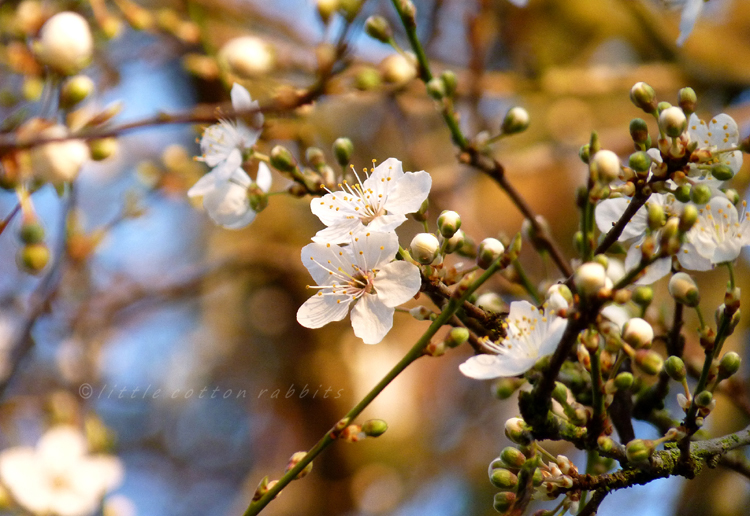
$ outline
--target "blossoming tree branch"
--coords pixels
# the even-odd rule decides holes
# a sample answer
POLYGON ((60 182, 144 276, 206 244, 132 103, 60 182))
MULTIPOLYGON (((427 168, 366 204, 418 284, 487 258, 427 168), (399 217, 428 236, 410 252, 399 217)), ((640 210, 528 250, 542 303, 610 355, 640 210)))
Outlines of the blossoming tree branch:
MULTIPOLYGON (((750 212, 733 182, 750 147, 750 140, 727 113, 706 116, 692 87, 658 92, 644 81, 630 88, 632 120, 624 132, 633 150, 626 156, 605 148, 596 130, 579 148, 580 168, 586 175, 569 207, 579 223, 571 256, 506 173, 497 145, 527 130, 533 121, 524 107, 511 107, 495 133, 469 134, 461 117, 459 78, 449 69, 436 74, 420 37, 417 9, 410 0, 393 0, 387 7, 398 28, 357 1, 317 1, 318 16, 327 24, 339 19, 338 34, 318 52, 315 81, 303 87, 283 87, 269 99, 253 99, 247 87, 273 67, 274 55, 262 40, 246 35, 229 40, 213 56, 193 57, 192 65, 207 76, 222 74, 232 108, 190 110, 117 125, 118 105, 93 108, 95 84, 86 71, 94 56, 94 38, 115 30, 94 2, 92 12, 50 11, 50 7, 26 0, 18 5, 14 20, 28 41, 15 46, 16 67, 36 70, 26 85, 28 97, 40 100, 36 114, 5 121, 0 141, 2 187, 16 196, 17 206, 1 221, 0 232, 12 229, 18 241, 17 263, 25 273, 42 276, 0 376, 0 394, 26 373, 37 319, 54 307, 62 272, 85 260, 72 211, 79 171, 91 161, 111 158, 122 135, 154 126, 203 123, 199 154, 185 166, 202 167, 185 194, 216 225, 231 232, 261 221, 264 210, 282 194, 302 200, 322 226, 297 253, 309 273, 308 298, 297 308, 296 323, 312 330, 349 318, 353 335, 364 344, 377 345, 408 316, 419 322, 422 334, 382 379, 307 451, 293 453, 283 474, 263 476, 246 505, 245 516, 258 514, 285 489, 312 472, 314 458, 339 441, 351 443, 384 435, 389 425, 382 419, 359 420, 359 416, 397 376, 422 357, 440 357, 466 347, 472 354, 454 372, 479 382, 493 380, 493 391, 516 412, 504 425, 508 443, 497 456, 487 449, 488 480, 498 491, 487 505, 508 516, 530 512, 533 501, 556 501, 537 515, 594 515, 610 492, 672 476, 694 479, 705 467, 724 466, 750 478, 750 461, 735 451, 750 444, 750 426, 714 436, 705 430, 722 392, 742 392, 733 401, 747 412, 747 388, 737 379, 742 357, 724 346, 740 323, 741 294, 734 268, 743 247, 750 243, 750 212), (352 37, 362 31, 391 50, 380 75, 395 88, 421 81, 420 95, 429 97, 447 129, 444 145, 452 145, 456 162, 490 178, 525 219, 513 236, 468 235, 462 227, 461 207, 430 213, 433 176, 430 170, 408 170, 406 156, 364 157, 346 135, 334 140, 330 154, 317 147, 270 144, 268 127, 325 97, 344 93, 331 86, 352 64, 352 37), (49 187, 67 202, 57 242, 51 245, 34 202, 49 187), (726 276, 722 303, 716 308, 703 300, 695 278, 716 269, 726 276), (521 260, 521 247, 532 247, 550 267, 544 280, 527 271, 521 260), (584 464, 548 450, 556 440, 586 451, 584 464), (647 421, 661 436, 653 440, 637 437, 635 420, 647 421), (514 295, 495 293, 493 280, 501 276, 514 287, 514 295), (699 343, 702 361, 690 360, 685 351, 687 341, 699 343), (685 325, 686 314, 696 314, 698 328, 685 325), (665 284, 670 298, 658 297, 658 282, 665 284)), ((34 447, 20 443, 0 451, 1 504, 33 514, 67 516, 95 514, 127 473, 117 458, 88 439, 79 426, 70 421, 47 428, 34 447)), ((685 44, 706 2, 685 1, 676 45, 685 44)), ((150 12, 130 3, 118 3, 127 22, 137 29, 152 28, 150 12)), ((160 29, 189 42, 198 29, 187 21, 161 19, 160 29)), ((363 73, 356 77, 359 90, 378 89, 382 78, 363 73)), ((138 206, 124 205, 122 219, 139 217, 138 206)), ((90 253, 103 237, 84 240, 90 253)), ((513 0, 514 8, 530 8, 523 0, 513 0)))

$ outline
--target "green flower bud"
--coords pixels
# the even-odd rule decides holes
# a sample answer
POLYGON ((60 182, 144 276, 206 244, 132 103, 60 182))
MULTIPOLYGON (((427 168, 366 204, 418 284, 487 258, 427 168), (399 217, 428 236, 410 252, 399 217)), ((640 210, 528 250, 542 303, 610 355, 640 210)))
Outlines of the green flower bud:
POLYGON ((383 420, 379 419, 372 419, 365 421, 362 425, 362 430, 365 435, 369 437, 379 437, 387 431, 388 427, 387 423, 383 420))
POLYGON ((629 128, 631 137, 636 144, 645 144, 649 138, 648 127, 646 121, 640 118, 635 118, 631 120, 629 128))
POLYGON ((112 156, 117 150, 119 146, 117 139, 113 137, 108 137, 88 141, 91 159, 95 161, 102 161, 112 156))
POLYGON ((654 231, 661 229, 666 222, 665 218, 665 214, 663 209, 661 205, 651 202, 653 203, 648 203, 647 211, 648 215, 648 225, 651 230, 654 231))
POLYGON ((617 375, 614 380, 615 385, 618 391, 627 391, 632 387, 634 380, 632 373, 628 372, 622 372, 617 375))
POLYGON ((669 136, 675 138, 680 136, 687 129, 687 119, 684 112, 679 107, 670 107, 660 112, 658 123, 661 130, 669 136))
POLYGON ((466 236, 463 231, 459 229, 453 236, 448 239, 443 250, 448 254, 455 252, 463 246, 465 242, 466 236))
POLYGON ((365 91, 369 91, 378 88, 381 84, 381 76, 379 71, 371 67, 366 67, 358 72, 355 77, 355 86, 358 90, 365 91))
POLYGON ((658 113, 660 113, 665 110, 672 107, 671 103, 664 101, 657 103, 657 109, 658 113))
POLYGON ((507 469, 501 468, 492 469, 490 476, 490 481, 495 488, 504 489, 514 489, 518 483, 518 479, 516 475, 507 469))
POLYGON ((593 155, 590 159, 590 169, 591 177, 596 181, 606 184, 618 179, 621 171, 621 166, 619 158, 614 152, 607 150, 600 150, 593 155))
POLYGON ((552 398, 562 405, 568 405, 567 397, 568 389, 563 383, 559 382, 555 382, 555 386, 551 394, 552 398))
POLYGON ((642 151, 638 151, 630 155, 629 160, 629 167, 638 172, 647 172, 650 168, 652 161, 651 157, 647 153, 642 151))
POLYGON ((644 82, 638 82, 630 89, 630 98, 635 106, 650 114, 656 112, 657 106, 655 91, 652 87, 644 82))
POLYGON ((728 165, 724 164, 719 164, 712 167, 711 171, 711 175, 716 179, 722 181, 726 181, 730 179, 734 176, 734 172, 728 165))
POLYGON ((616 449, 617 445, 614 440, 608 437, 604 436, 600 436, 597 440, 598 445, 602 451, 609 453, 616 449))
POLYGON ((698 305, 700 301, 700 296, 698 288, 694 280, 686 273, 680 272, 673 275, 670 279, 668 286, 669 293, 676 301, 690 307, 694 307, 698 305))
POLYGON ((442 236, 449 239, 454 236, 461 226, 461 220, 460 216, 456 211, 444 210, 437 219, 438 228, 442 236))
POLYGON ((524 446, 531 443, 531 436, 528 425, 520 418, 511 418, 505 422, 505 435, 514 443, 524 446))
POLYGON ((349 138, 341 137, 335 140, 332 146, 332 150, 338 164, 343 167, 346 167, 350 162, 354 149, 352 141, 349 138))
POLYGON ((694 90, 690 87, 686 87, 679 90, 678 95, 678 103, 680 107, 688 117, 695 112, 697 101, 697 96, 694 90))
POLYGON ((445 85, 441 77, 435 77, 426 84, 427 93, 435 100, 442 100, 446 95, 446 90, 445 85))
POLYGON ((669 377, 677 382, 681 383, 686 377, 687 373, 685 365, 682 359, 676 356, 671 356, 667 358, 664 364, 665 370, 669 377))
POLYGON ((438 255, 440 248, 440 243, 435 235, 428 233, 418 233, 413 239, 410 245, 410 251, 413 258, 418 262, 424 265, 427 265, 433 262, 438 255))
POLYGON ((640 306, 644 308, 649 306, 653 300, 654 296, 653 288, 649 286, 639 286, 634 289, 632 297, 633 302, 640 306))
MULTIPOLYGON (((285 473, 292 469, 301 461, 307 456, 307 452, 303 451, 295 452, 290 459, 285 470, 285 473)), ((313 467, 313 463, 311 462, 305 466, 305 468, 294 478, 298 480, 304 477, 311 472, 313 467)))
POLYGON ((523 107, 512 107, 506 114, 501 126, 501 132, 508 135, 523 132, 529 127, 530 119, 528 112, 523 107))
POLYGON ((24 222, 21 227, 19 233, 20 241, 26 244, 38 244, 44 241, 45 232, 44 227, 36 220, 24 222))
POLYGON ((532 481, 534 486, 536 487, 540 486, 543 482, 544 481, 544 477, 541 470, 537 467, 532 475, 532 481))
POLYGON ((736 190, 727 188, 729 189, 722 189, 722 190, 727 197, 730 202, 734 205, 736 205, 742 200, 739 194, 736 190))
POLYGON ((468 341, 470 335, 468 329, 461 327, 454 327, 448 334, 445 340, 445 345, 450 348, 455 348, 468 341))
POLYGON ((92 79, 85 75, 77 75, 67 78, 63 83, 60 92, 60 106, 63 108, 69 108, 73 107, 87 98, 95 91, 95 85, 92 79))
POLYGON ((295 169, 296 163, 289 150, 280 145, 275 145, 270 152, 270 163, 273 167, 282 172, 290 172, 295 169))
POLYGON ((500 492, 495 494, 493 504, 494 509, 498 512, 504 513, 512 506, 516 499, 516 494, 507 490, 506 492, 500 492))
POLYGON ((609 264, 609 260, 607 256, 603 254, 598 254, 593 257, 593 261, 600 264, 606 269, 608 268, 609 264))
POLYGON ((318 13, 320 17, 324 24, 328 24, 332 15, 335 13, 339 6, 339 0, 317 0, 316 5, 318 13))
POLYGON ((674 193, 675 197, 679 202, 686 203, 690 201, 691 195, 691 189, 690 185, 682 185, 676 188, 674 193))
POLYGON ((584 163, 589 164, 590 160, 590 144, 588 143, 583 145, 582 145, 579 150, 579 157, 584 163))
POLYGON ((638 367, 645 373, 651 375, 659 374, 663 367, 663 360, 659 354, 656 351, 644 349, 639 349, 636 353, 635 361, 638 367))
POLYGON ((692 187, 690 197, 692 202, 699 205, 704 205, 708 203, 712 197, 712 193, 710 189, 707 185, 703 184, 699 184, 692 187))
POLYGON ((689 204, 684 207, 682 214, 680 215, 678 228, 680 233, 686 233, 693 227, 697 220, 699 214, 697 209, 693 204, 689 204))
POLYGON ((713 399, 712 392, 704 390, 697 394, 694 399, 696 406, 700 408, 706 408, 710 406, 713 399))
POLYGON ((513 378, 501 378, 492 384, 491 391, 494 397, 501 400, 505 400, 509 398, 525 383, 525 379, 513 378))
POLYGON ((248 198, 250 207, 257 213, 261 212, 267 207, 268 203, 268 195, 254 183, 253 183, 248 190, 248 198))
POLYGON ((526 455, 517 448, 510 446, 503 449, 500 454, 500 458, 504 464, 511 468, 521 468, 527 459, 526 455))
POLYGON ((450 98, 454 95, 457 89, 457 78, 455 73, 450 70, 445 70, 441 75, 445 88, 446 93, 450 98))
POLYGON ((505 250, 504 246, 499 240, 492 238, 486 238, 478 245, 477 262, 478 266, 483 269, 487 269, 498 257, 502 255, 505 250))
POLYGON ((373 15, 368 17, 365 23, 365 32, 371 37, 379 41, 387 44, 393 39, 393 31, 388 21, 384 17, 377 15, 373 15))
POLYGON ((326 164, 325 154, 322 150, 316 147, 310 147, 306 149, 305 156, 306 161, 313 167, 317 169, 322 166, 326 164))
POLYGON ((636 439, 627 443, 626 448, 626 456, 629 462, 639 463, 647 462, 653 453, 655 447, 652 441, 648 440, 636 439))
POLYGON ((339 0, 339 9, 341 13, 345 18, 349 22, 353 21, 356 16, 359 12, 362 4, 362 0, 339 0))
POLYGON ((587 262, 578 267, 574 274, 574 284, 578 293, 584 296, 592 296, 597 294, 605 286, 607 277, 605 268, 601 264, 594 262, 587 262))
POLYGON ((28 244, 22 247, 19 251, 18 258, 18 262, 21 269, 30 274, 35 275, 43 271, 49 262, 50 258, 50 252, 47 246, 43 243, 37 243, 35 244, 28 244))
POLYGON ((728 378, 737 373, 741 365, 741 357, 735 352, 731 351, 726 353, 725 353, 720 362, 718 374, 720 378, 724 379, 728 378))
POLYGON ((423 222, 427 220, 427 216, 429 207, 429 200, 425 199, 421 205, 418 211, 411 215, 416 221, 423 222))

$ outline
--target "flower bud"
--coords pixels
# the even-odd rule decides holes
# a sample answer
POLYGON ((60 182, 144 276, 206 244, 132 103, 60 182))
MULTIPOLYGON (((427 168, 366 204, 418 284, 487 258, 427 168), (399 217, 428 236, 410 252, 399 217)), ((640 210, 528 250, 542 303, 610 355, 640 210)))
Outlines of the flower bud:
POLYGON ((73 12, 66 11, 54 15, 42 26, 36 52, 40 61, 63 75, 74 75, 87 66, 91 59, 93 52, 93 38, 87 21, 80 15, 73 12))
POLYGON ((455 348, 468 341, 470 335, 468 329, 461 327, 455 327, 450 331, 446 337, 445 341, 445 345, 450 348, 455 348))
POLYGON ((712 392, 704 390, 700 392, 695 396, 694 400, 697 407, 701 408, 705 408, 710 406, 713 399, 712 392))
POLYGON ((50 258, 50 252, 47 246, 43 243, 37 243, 24 245, 20 250, 17 258, 19 266, 27 273, 35 275, 43 271, 49 262, 50 258))
POLYGON ((369 91, 378 88, 381 84, 381 74, 375 68, 365 67, 358 72, 355 76, 355 88, 362 91, 369 91))
POLYGON ((629 128, 631 137, 636 144, 645 145, 649 137, 648 128, 647 124, 644 119, 639 118, 635 118, 631 120, 629 128))
MULTIPOLYGON (((301 461, 307 456, 307 452, 303 451, 299 451, 294 453, 290 458, 285 470, 285 473, 290 471, 292 469, 301 461)), ((305 468, 294 478, 298 480, 304 477, 311 472, 313 467, 313 463, 311 462, 305 466, 305 468)))
POLYGON ((618 391, 624 391, 628 390, 632 387, 634 380, 632 373, 628 372, 622 372, 617 375, 614 380, 614 383, 618 391))
POLYGON ((633 302, 644 308, 649 306, 653 300, 654 296, 654 290, 649 286, 639 286, 634 289, 632 297, 633 302))
POLYGON ((691 189, 690 185, 682 185, 677 188, 674 193, 675 197, 679 202, 686 203, 690 201, 691 193, 691 189))
POLYGON ((583 296, 592 296, 597 294, 605 286, 607 277, 605 268, 601 264, 594 262, 587 262, 578 267, 574 274, 574 284, 578 292, 583 296))
POLYGON ((446 89, 444 84, 442 78, 438 77, 433 77, 426 85, 427 92, 432 99, 440 101, 446 96, 446 89))
POLYGON ((362 430, 366 436, 371 437, 379 437, 387 431, 388 427, 387 423, 383 420, 379 419, 372 419, 365 421, 362 425, 362 430))
POLYGON ((665 223, 665 214, 662 206, 656 203, 648 203, 647 218, 649 228, 653 231, 660 230, 665 223))
POLYGON ((495 488, 513 490, 518 484, 518 478, 515 474, 508 470, 503 468, 497 468, 492 470, 490 477, 490 481, 495 488))
POLYGON ((106 138, 101 138, 87 141, 88 143, 91 159, 95 161, 102 161, 114 155, 119 146, 117 139, 114 137, 108 137, 106 138))
POLYGON ((353 143, 349 138, 342 137, 336 139, 333 144, 332 149, 334 155, 338 164, 343 167, 346 167, 349 163, 354 150, 353 143))
POLYGON ((647 462, 654 450, 654 445, 652 441, 639 439, 635 439, 627 443, 626 448, 626 456, 628 461, 638 463, 647 462))
POLYGON ((459 229, 453 236, 448 239, 445 245, 444 250, 447 254, 453 253, 461 248, 464 244, 466 239, 466 235, 463 231, 459 229))
POLYGON ((603 436, 599 436, 597 440, 598 445, 602 451, 609 453, 616 449, 617 445, 614 440, 609 437, 603 436))
POLYGON ((653 328, 651 326, 648 322, 641 318, 632 318, 625 323, 622 330, 622 337, 625 342, 636 348, 642 348, 650 346, 654 336, 653 328))
POLYGON ((677 356, 672 356, 668 357, 664 364, 665 370, 669 377, 677 382, 681 383, 686 377, 687 373, 685 365, 682 359, 677 356))
POLYGON ((383 79, 387 82, 395 84, 402 84, 410 81, 417 76, 417 69, 414 60, 406 57, 400 54, 393 54, 388 56, 380 63, 380 67, 383 79))
POLYGON ((630 155, 629 160, 629 165, 634 171, 639 172, 647 172, 650 168, 652 161, 651 157, 647 153, 642 151, 638 151, 630 155))
POLYGON ((590 171, 593 179, 602 183, 606 184, 618 179, 621 170, 621 166, 619 158, 614 152, 607 150, 602 150, 595 153, 590 159, 590 171))
POLYGON ((728 200, 734 205, 736 205, 742 200, 737 190, 733 189, 722 189, 722 190, 727 197, 728 200))
POLYGON ((494 238, 486 238, 478 245, 477 262, 478 266, 483 269, 487 269, 505 250, 503 244, 498 240, 494 238))
POLYGON ((275 57, 271 47, 261 39, 253 36, 242 36, 228 40, 220 50, 217 55, 218 62, 232 73, 242 78, 255 78, 266 74, 271 71, 275 64, 275 57))
POLYGON ((441 75, 445 89, 446 95, 452 97, 455 93, 457 89, 457 78, 455 73, 450 70, 445 70, 441 75))
POLYGON ((410 315, 419 321, 424 321, 430 319, 434 314, 434 312, 428 308, 424 306, 418 306, 409 310, 410 315))
POLYGON ((644 349, 640 349, 636 353, 635 361, 639 368, 646 374, 655 375, 661 371, 663 367, 663 361, 660 355, 656 351, 644 349))
MULTIPOLYGON (((30 153, 32 166, 35 174, 40 180, 49 182, 56 186, 75 179, 83 165, 90 157, 89 148, 83 140, 66 140, 58 142, 49 143, 33 147, 30 153)), ((54 138, 65 137, 69 134, 64 126, 58 125, 43 130, 39 136, 54 138)))
POLYGON ((650 114, 656 112, 657 106, 655 91, 651 86, 644 82, 638 82, 630 89, 630 98, 635 106, 650 114))
POLYGON ((697 220, 699 214, 697 208, 691 204, 687 204, 683 209, 683 211, 679 218, 679 224, 678 228, 679 232, 686 233, 693 227, 697 220))
POLYGON ((568 393, 568 388, 563 383, 559 382, 555 382, 555 386, 551 394, 551 398, 555 400, 562 405, 568 405, 567 397, 568 393))
POLYGON ((383 16, 377 15, 373 15, 368 17, 365 23, 365 32, 371 37, 383 43, 389 44, 393 37, 393 31, 388 21, 383 16))
POLYGON ((60 97, 60 105, 64 108, 69 108, 76 105, 90 96, 94 91, 95 85, 92 79, 85 75, 76 75, 65 80, 61 86, 60 97))
POLYGON ((326 160, 324 152, 320 149, 316 147, 308 147, 305 152, 305 158, 308 163, 313 167, 317 169, 326 164, 326 160))
POLYGON ((500 454, 500 458, 504 464, 511 468, 521 468, 527 459, 524 453, 517 448, 510 446, 503 449, 500 454))
POLYGON ((440 244, 436 236, 430 233, 418 233, 413 239, 410 245, 410 251, 413 258, 422 265, 427 265, 433 262, 437 256, 440 249, 440 244))
POLYGON ((724 354, 719 364, 718 376, 723 379, 728 378, 737 373, 741 365, 741 357, 735 352, 731 351, 724 354))
POLYGON ((684 112, 679 107, 669 107, 660 113, 658 121, 660 129, 669 136, 675 138, 681 135, 685 130, 687 126, 687 120, 684 112))
POLYGON ((722 181, 726 181, 730 179, 734 176, 734 172, 731 167, 725 164, 717 164, 711 168, 711 175, 716 179, 722 181))
POLYGON ((528 127, 530 123, 530 118, 528 113, 523 107, 513 107, 507 112, 501 125, 501 132, 507 135, 519 133, 525 131, 528 127))
POLYGON ((573 300, 573 295, 569 288, 563 284, 554 284, 549 287, 545 295, 546 304, 548 309, 556 311, 567 309, 573 300))
POLYGON ((708 203, 712 197, 712 193, 710 189, 707 185, 703 184, 694 185, 691 189, 691 201, 699 205, 704 205, 708 203))
POLYGON ((295 169, 296 165, 295 160, 289 150, 280 145, 275 145, 270 152, 270 163, 273 167, 282 172, 290 172, 295 169))
POLYGON ((516 499, 516 494, 509 491, 501 492, 495 494, 493 502, 493 507, 496 511, 500 513, 504 513, 512 506, 516 499))
POLYGON ((694 90, 690 87, 686 87, 679 90, 678 95, 678 104, 685 114, 688 117, 695 112, 697 101, 697 96, 694 90))
POLYGON ((690 307, 694 307, 698 305, 700 301, 700 296, 699 291, 695 282, 687 273, 680 272, 673 275, 670 279, 668 286, 669 293, 676 301, 690 307))
POLYGON ((667 109, 672 107, 671 103, 664 101, 662 101, 657 104, 657 110, 659 114, 663 111, 667 109))
POLYGON ((589 164, 591 155, 590 149, 590 145, 591 144, 587 143, 583 145, 582 145, 579 150, 579 157, 584 163, 589 164))
POLYGON ((455 234, 461 226, 461 219, 459 214, 455 211, 445 210, 440 215, 437 220, 438 228, 442 236, 449 239, 455 235, 455 234))
POLYGON ((529 428, 522 418, 509 418, 505 424, 505 435, 513 442, 524 446, 530 444, 531 440, 529 428))
POLYGON ((44 228, 37 219, 22 223, 19 233, 20 241, 26 244, 38 244, 44 241, 45 232, 44 228))
POLYGON ((499 378, 492 386, 492 395, 498 399, 503 400, 510 398, 525 382, 525 380, 517 378, 499 378))
POLYGON ((254 183, 252 183, 247 192, 249 204, 253 211, 257 213, 261 212, 267 207, 268 203, 268 194, 259 187, 254 183))
POLYGON ((332 15, 335 13, 339 6, 339 0, 317 0, 316 5, 318 13, 320 17, 324 24, 328 24, 332 15))

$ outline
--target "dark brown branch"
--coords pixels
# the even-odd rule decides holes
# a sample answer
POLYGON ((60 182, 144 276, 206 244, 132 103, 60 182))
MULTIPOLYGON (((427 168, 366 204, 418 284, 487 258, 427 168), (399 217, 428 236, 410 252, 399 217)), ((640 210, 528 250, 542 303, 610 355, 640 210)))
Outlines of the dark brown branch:
POLYGON ((618 240, 624 229, 638 210, 644 205, 651 193, 645 194, 641 191, 637 191, 631 200, 626 209, 618 221, 606 235, 595 251, 595 254, 600 254, 605 252, 618 240))

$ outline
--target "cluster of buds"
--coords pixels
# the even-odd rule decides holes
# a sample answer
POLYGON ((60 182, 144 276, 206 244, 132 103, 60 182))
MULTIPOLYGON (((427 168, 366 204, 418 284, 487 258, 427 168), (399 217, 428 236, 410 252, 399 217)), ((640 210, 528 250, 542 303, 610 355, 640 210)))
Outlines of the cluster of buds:
POLYGON ((388 426, 385 421, 378 419, 367 420, 362 425, 352 424, 347 424, 347 419, 342 419, 335 427, 331 434, 334 437, 349 443, 354 443, 369 437, 379 437, 387 431, 388 426))
POLYGON ((655 440, 641 439, 634 439, 627 443, 625 447, 626 455, 628 461, 636 465, 643 465, 648 463, 657 446, 665 442, 676 440, 684 437, 684 433, 675 428, 671 428, 663 437, 655 440))
POLYGON ((461 327, 455 327, 457 328, 452 328, 443 340, 438 342, 430 342, 425 348, 423 353, 426 355, 436 357, 443 356, 448 349, 455 348, 468 341, 470 334, 468 329, 461 327))

